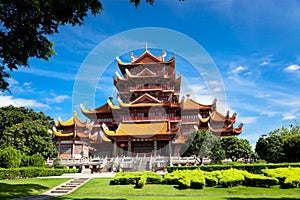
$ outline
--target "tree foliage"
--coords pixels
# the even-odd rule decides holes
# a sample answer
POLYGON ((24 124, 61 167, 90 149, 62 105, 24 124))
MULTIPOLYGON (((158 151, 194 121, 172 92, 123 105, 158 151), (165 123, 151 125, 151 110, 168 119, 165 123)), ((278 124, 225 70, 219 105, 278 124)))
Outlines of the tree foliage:
POLYGON ((232 161, 236 161, 241 158, 243 158, 247 159, 251 158, 252 152, 251 146, 248 140, 242 139, 240 139, 235 136, 225 136, 227 137, 222 137, 221 142, 222 149, 226 152, 225 153, 226 157, 231 159, 232 161))
POLYGON ((203 158, 207 156, 213 156, 216 160, 216 162, 220 162, 217 160, 224 157, 222 157, 223 150, 217 144, 216 148, 215 146, 218 142, 218 138, 210 132, 207 130, 197 130, 192 133, 186 143, 183 149, 186 152, 183 152, 183 156, 187 156, 196 155, 200 160, 200 164, 202 164, 203 158))
POLYGON ((288 128, 284 126, 269 133, 268 136, 262 137, 257 142, 255 150, 260 158, 265 160, 268 162, 300 162, 300 127, 297 121, 296 124, 292 125, 288 128))
POLYGON ((3 168, 18 168, 20 166, 21 162, 21 156, 22 156, 20 151, 15 149, 14 148, 10 146, 10 147, 5 148, 1 150, 0 151, 0 167, 3 168))
POLYGON ((8 90, 8 84, 6 80, 10 76, 7 72, 7 70, 16 70, 21 66, 28 66, 28 59, 32 57, 49 60, 54 53, 53 44, 46 36, 59 32, 58 28, 63 25, 70 24, 73 26, 78 25, 82 25, 84 22, 84 18, 88 16, 89 12, 93 15, 100 13, 102 9, 102 5, 99 0, 87 0, 83 1, 61 0, 1 0, 0 5, 0 23, 1 21, 0 32, 0 91, 8 90))
POLYGON ((29 109, 22 107, 7 106, 0 108, 0 148, 4 148, 8 146, 11 146, 16 149, 21 151, 21 153, 25 154, 30 156, 36 154, 41 154, 44 158, 56 156, 57 152, 53 141, 52 140, 50 131, 53 124, 53 120, 49 116, 45 116, 42 112, 36 112, 31 109, 29 109))

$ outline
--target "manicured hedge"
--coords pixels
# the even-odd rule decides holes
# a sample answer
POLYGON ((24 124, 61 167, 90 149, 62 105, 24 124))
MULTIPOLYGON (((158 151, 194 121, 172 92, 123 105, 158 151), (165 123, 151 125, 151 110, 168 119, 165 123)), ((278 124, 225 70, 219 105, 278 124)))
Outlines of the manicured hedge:
POLYGON ((282 188, 293 188, 300 187, 300 168, 295 168, 289 167, 287 168, 268 169, 263 170, 263 172, 266 176, 271 177, 273 177, 279 180, 279 184, 280 184, 282 188))
POLYGON ((244 175, 244 171, 235 169, 231 169, 227 170, 224 170, 220 171, 220 174, 218 178, 219 180, 219 185, 221 185, 223 187, 232 187, 240 185, 242 185, 245 179, 244 175))
POLYGON ((244 184, 248 186, 259 187, 270 187, 278 184, 279 182, 277 178, 271 177, 267 177, 263 175, 252 174, 250 173, 246 173, 245 176, 245 180, 244 184))
POLYGON ((147 179, 146 175, 143 174, 143 176, 142 174, 138 180, 136 180, 136 183, 135 188, 139 188, 140 189, 144 187, 147 181, 147 179))
POLYGON ((59 176, 65 173, 75 173, 79 170, 75 169, 59 169, 47 168, 29 167, 25 167, 23 168, 16 168, 4 169, 0 169, 0 180, 5 179, 25 178, 37 177, 42 176, 59 176))
POLYGON ((287 163, 271 164, 267 164, 263 163, 261 164, 249 164, 229 165, 211 165, 191 166, 169 166, 167 167, 167 171, 170 173, 177 170, 189 170, 200 169, 204 171, 208 171, 209 172, 219 170, 225 170, 233 168, 236 169, 248 171, 250 173, 257 174, 261 174, 263 169, 267 169, 265 168, 272 169, 290 167, 300 167, 300 163, 287 163))
POLYGON ((162 182, 163 180, 162 176, 159 175, 153 172, 146 171, 144 172, 118 172, 113 180, 110 181, 110 185, 126 185, 135 184, 135 188, 141 188, 146 184, 158 184, 162 182))

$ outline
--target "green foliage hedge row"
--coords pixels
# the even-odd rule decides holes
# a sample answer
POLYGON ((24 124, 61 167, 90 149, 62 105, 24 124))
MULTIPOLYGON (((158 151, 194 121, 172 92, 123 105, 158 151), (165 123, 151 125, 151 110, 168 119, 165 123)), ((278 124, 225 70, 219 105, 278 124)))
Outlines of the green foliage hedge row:
POLYGON ((263 163, 261 164, 247 164, 227 165, 211 165, 191 166, 169 166, 167 167, 167 171, 170 173, 177 170, 189 170, 200 169, 204 171, 208 171, 209 172, 219 170, 227 170, 232 168, 242 170, 248 171, 250 173, 257 174, 261 174, 263 169, 267 169, 265 168, 272 169, 290 167, 300 167, 300 163, 287 163, 271 164, 267 164, 263 163))
POLYGON ((300 187, 300 168, 294 168, 288 167, 290 168, 283 168, 271 169, 267 169, 263 170, 263 172, 266 176, 271 177, 278 179, 280 184, 282 188, 293 188, 300 187))
POLYGON ((128 173, 121 172, 117 173, 114 179, 109 183, 113 185, 128 184, 135 184, 135 188, 142 188, 146 184, 152 183, 155 184, 160 184, 160 183, 172 185, 177 185, 179 189, 186 189, 190 188, 195 189, 201 189, 205 186, 211 187, 217 185, 223 187, 234 187, 240 185, 252 186, 257 187, 269 187, 280 184, 284 188, 289 188, 300 187, 300 168, 293 168, 289 167, 287 168, 265 169, 263 171, 265 175, 259 174, 253 174, 243 170, 236 169, 218 170, 210 172, 206 172, 199 169, 191 170, 180 170, 174 171, 170 173, 166 173, 163 178, 159 175, 153 172, 126 172, 128 173))
POLYGON ((73 173, 77 172, 77 169, 59 169, 47 168, 29 167, 25 167, 23 168, 14 168, 4 169, 0 169, 0 180, 5 179, 25 178, 37 177, 42 176, 59 176, 65 173, 73 173))
POLYGON ((157 184, 162 183, 163 179, 162 176, 159 175, 153 172, 146 171, 144 172, 118 172, 113 180, 110 181, 110 185, 126 185, 135 184, 135 188, 141 188, 146 184, 157 184))

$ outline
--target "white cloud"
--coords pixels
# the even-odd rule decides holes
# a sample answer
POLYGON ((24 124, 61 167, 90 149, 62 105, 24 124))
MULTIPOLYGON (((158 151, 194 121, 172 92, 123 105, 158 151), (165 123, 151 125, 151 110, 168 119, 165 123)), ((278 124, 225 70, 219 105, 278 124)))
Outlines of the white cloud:
POLYGON ((26 87, 31 86, 32 82, 25 82, 23 85, 26 87))
POLYGON ((285 68, 284 71, 288 72, 292 72, 296 71, 300 69, 300 66, 296 64, 292 64, 294 65, 291 65, 285 68))
POLYGON ((239 117, 239 121, 245 124, 252 124, 256 123, 256 119, 257 121, 258 117, 239 117))
POLYGON ((239 66, 230 72, 235 73, 237 73, 245 70, 249 68, 243 66, 239 66))
POLYGON ((29 99, 19 98, 15 98, 12 96, 8 96, 0 95, 0 107, 5 106, 12 105, 18 107, 25 107, 38 108, 49 109, 50 107, 49 105, 45 104, 42 103, 35 100, 29 99))
POLYGON ((252 75, 252 72, 247 72, 242 75, 246 76, 252 75))
POLYGON ((292 120, 297 118, 294 114, 290 113, 285 113, 281 115, 283 116, 282 120, 292 120))
POLYGON ((64 100, 71 98, 67 95, 58 95, 60 96, 56 96, 52 98, 47 98, 45 99, 47 103, 60 103, 64 101, 66 101, 64 100))
POLYGON ((265 61, 261 63, 260 62, 260 66, 264 66, 269 64, 269 62, 265 61))
POLYGON ((273 117, 278 114, 277 112, 268 110, 265 110, 260 113, 262 115, 267 115, 269 117, 273 117))

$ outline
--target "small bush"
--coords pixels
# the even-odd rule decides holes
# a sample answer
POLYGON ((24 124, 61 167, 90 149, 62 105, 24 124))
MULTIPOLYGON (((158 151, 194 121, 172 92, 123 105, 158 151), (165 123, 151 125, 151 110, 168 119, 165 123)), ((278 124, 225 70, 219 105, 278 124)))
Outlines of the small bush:
POLYGON ((268 169, 263 170, 264 174, 269 177, 273 177, 278 179, 280 184, 282 188, 291 188, 300 187, 300 168, 295 168, 289 167, 287 168, 268 169))
POLYGON ((31 161, 30 166, 35 167, 43 167, 45 166, 45 162, 44 157, 40 154, 35 154, 31 156, 31 161))
POLYGON ((145 176, 146 176, 147 180, 146 183, 149 184, 157 184, 162 183, 163 179, 161 175, 157 174, 154 172, 145 171, 145 173, 144 171, 142 175, 145 176))
POLYGON ((231 170, 225 170, 221 171, 221 177, 219 179, 219 184, 223 187, 232 187, 240 185, 244 182, 245 178, 244 177, 243 171, 234 169, 229 169, 231 170))
POLYGON ((204 185, 205 185, 205 181, 204 177, 196 177, 192 179, 190 185, 191 188, 196 189, 203 189, 204 185))
POLYGON ((0 150, 0 167, 5 168, 18 168, 20 166, 21 162, 21 154, 19 150, 17 150, 10 146, 2 150, 0 150))
POLYGON ((268 177, 261 175, 246 173, 245 176, 245 185, 249 186, 258 187, 270 187, 278 184, 279 183, 278 179, 277 179, 273 177, 268 177))
POLYGON ((190 188, 191 184, 191 182, 190 178, 186 177, 184 177, 178 180, 178 188, 181 189, 186 189, 190 188))
POLYGON ((217 185, 218 183, 218 179, 214 173, 210 172, 206 172, 204 173, 205 177, 206 186, 212 187, 213 186, 217 185))
POLYGON ((135 188, 136 188, 140 189, 144 187, 147 181, 147 177, 145 175, 141 175, 141 177, 140 178, 136 180, 136 183, 135 188))

